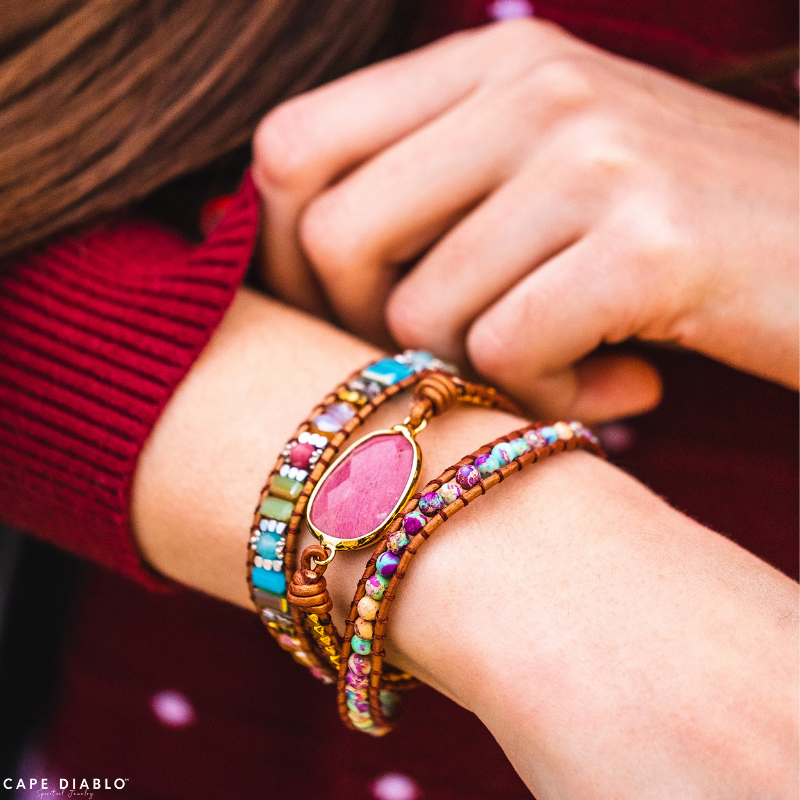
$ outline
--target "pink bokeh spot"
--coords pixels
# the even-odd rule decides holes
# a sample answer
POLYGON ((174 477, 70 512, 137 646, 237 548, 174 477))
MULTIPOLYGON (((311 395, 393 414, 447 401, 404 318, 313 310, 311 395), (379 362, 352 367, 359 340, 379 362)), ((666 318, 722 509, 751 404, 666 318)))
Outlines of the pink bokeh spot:
POLYGON ((534 16, 534 8, 532 3, 527 0, 494 0, 487 5, 487 12, 490 18, 496 21, 502 21, 515 19, 526 18, 534 16))
POLYGON ((173 690, 164 690, 155 694, 151 699, 151 709, 158 720, 168 727, 179 728, 185 727, 195 722, 196 718, 196 713, 190 701, 183 693, 173 690))
POLYGON ((330 473, 323 477, 309 514, 309 519, 318 530, 338 539, 354 539, 365 535, 377 528, 388 518, 402 496, 413 469, 414 456, 412 444, 402 434, 384 434, 369 439, 357 447, 330 473))
POLYGON ((417 800, 421 799, 421 793, 416 783, 408 776, 401 773, 391 772, 383 775, 374 781, 371 787, 372 794, 375 800, 417 800))

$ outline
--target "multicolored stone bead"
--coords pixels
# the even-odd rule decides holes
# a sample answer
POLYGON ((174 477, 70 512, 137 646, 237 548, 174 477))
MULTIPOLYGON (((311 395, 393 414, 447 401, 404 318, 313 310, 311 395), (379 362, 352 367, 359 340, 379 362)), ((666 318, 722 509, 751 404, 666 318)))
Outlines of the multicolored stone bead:
POLYGON ((388 551, 381 554, 376 561, 376 569, 378 574, 385 578, 391 577, 394 573, 399 562, 399 556, 388 551))
POLYGON ((574 432, 568 423, 561 421, 554 423, 552 427, 555 429, 560 440, 568 440, 574 437, 574 432))
POLYGON ((462 489, 456 482, 448 482, 439 487, 436 492, 442 499, 445 505, 449 505, 457 500, 462 495, 462 489))
POLYGON ((369 691, 367 687, 355 687, 348 685, 345 690, 346 695, 349 699, 360 700, 367 700, 369 691))
POLYGON ((501 466, 509 464, 516 456, 513 447, 509 444, 505 442, 501 442, 494 446, 490 454, 497 459, 501 466))
POLYGON ((276 551, 278 545, 282 540, 278 534, 268 531, 261 534, 256 545, 256 549, 259 555, 263 558, 270 559, 274 559, 278 557, 276 551))
POLYGON ((510 441, 509 444, 515 452, 516 456, 521 456, 531 451, 531 448, 526 441, 522 438, 517 438, 510 441))
POLYGON ((350 403, 346 402, 341 402, 330 405, 326 407, 324 413, 344 425, 356 415, 356 411, 350 403))
POLYGON ((543 446, 547 443, 539 431, 539 430, 533 429, 525 432, 523 436, 525 440, 530 446, 534 450, 543 446))
POLYGON ((380 384, 373 381, 366 380, 363 378, 356 378, 347 384, 348 389, 365 394, 370 399, 372 399, 383 392, 384 387, 380 384))
POLYGON ((545 426, 538 430, 540 434, 543 438, 546 444, 552 444, 556 442, 559 438, 557 430, 552 426, 545 426))
POLYGON ((410 534, 415 534, 427 524, 428 520, 420 511, 414 510, 404 515, 402 525, 405 531, 410 534))
POLYGON ((445 500, 436 492, 428 492, 421 497, 418 504, 419 510, 426 516, 430 517, 434 515, 445 506, 445 500))
POLYGON ((283 522, 288 522, 294 509, 294 503, 274 497, 269 496, 264 499, 259 510, 262 515, 283 522))
POLYGON ((369 679, 367 675, 359 675, 350 670, 348 670, 345 677, 346 683, 355 688, 361 688, 368 687, 369 683, 369 679))
POLYGON ((365 699, 348 698, 346 702, 347 708, 360 713, 367 713, 369 710, 369 702, 365 699))
POLYGON ((253 585, 268 592, 279 595, 285 593, 286 587, 286 579, 284 573, 280 571, 267 570, 262 567, 254 567, 251 572, 251 576, 253 585))
POLYGON ((366 620, 373 620, 376 618, 380 604, 372 598, 364 595, 358 603, 357 610, 360 617, 366 620))
POLYGON ((478 470, 481 476, 485 477, 501 467, 499 460, 493 455, 487 454, 479 456, 475 461, 474 465, 478 470))
POLYGON ((310 443, 301 443, 299 442, 293 445, 289 453, 289 461, 290 465, 299 469, 308 469, 311 458, 315 452, 316 448, 310 443))
POLYGON ((302 491, 303 485, 302 481, 279 475, 275 475, 272 479, 269 491, 270 495, 292 502, 296 501, 302 491))
POLYGON ((388 579, 376 572, 367 581, 365 587, 366 594, 377 601, 382 599, 387 585, 388 585, 388 579))
POLYGON ((356 653, 352 653, 348 660, 348 669, 356 675, 367 676, 371 671, 371 661, 370 659, 356 653))
POLYGON ((389 386, 400 381, 414 373, 414 369, 408 365, 402 364, 395 360, 387 358, 370 365, 361 372, 361 376, 367 380, 374 381, 385 386, 389 386))
POLYGON ((372 641, 364 639, 355 634, 351 639, 351 647, 354 652, 361 655, 366 655, 372 652, 372 641))
POLYGON ((584 435, 587 431, 583 424, 580 421, 572 420, 567 423, 572 429, 576 436, 584 435))
POLYGON ((380 695, 381 711, 385 717, 394 717, 398 713, 400 706, 400 698, 398 693, 388 690, 381 690, 380 695))
POLYGON ((464 489, 468 489, 480 483, 481 477, 479 470, 474 465, 467 465, 460 468, 459 469, 456 474, 456 482, 464 489))
POLYGON ((400 554, 410 541, 409 537, 405 531, 401 528, 396 531, 388 535, 386 540, 388 550, 396 554, 400 554))
POLYGON ((354 624, 354 628, 356 635, 365 640, 369 640, 373 638, 373 623, 361 617, 358 617, 354 624))

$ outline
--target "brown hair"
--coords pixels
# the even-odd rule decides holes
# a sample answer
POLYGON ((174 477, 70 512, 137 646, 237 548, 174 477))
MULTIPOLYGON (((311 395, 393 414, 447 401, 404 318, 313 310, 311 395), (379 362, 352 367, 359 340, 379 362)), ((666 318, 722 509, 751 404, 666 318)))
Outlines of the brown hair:
POLYGON ((12 253, 57 232, 128 205, 172 179, 197 169, 248 141, 261 115, 281 100, 393 51, 403 15, 400 0, 42 0, 22 3, 2 1, 0 37, 0 257, 12 253))

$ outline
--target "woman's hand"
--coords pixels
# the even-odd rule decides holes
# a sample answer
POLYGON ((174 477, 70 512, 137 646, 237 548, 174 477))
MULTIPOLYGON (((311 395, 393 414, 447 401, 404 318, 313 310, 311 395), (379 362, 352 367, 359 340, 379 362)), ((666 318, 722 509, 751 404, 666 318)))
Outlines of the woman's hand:
POLYGON ((678 344, 791 387, 798 384, 798 247, 797 126, 791 121, 598 50, 546 23, 519 20, 456 35, 420 50, 364 70, 284 104, 265 118, 255 138, 255 177, 264 201, 263 269, 267 287, 301 307, 319 311, 327 301, 345 326, 376 341, 387 331, 403 346, 425 347, 446 358, 471 361, 477 370, 543 414, 599 419, 642 411, 657 402, 661 385, 655 371, 640 359, 618 355, 591 356, 597 345, 637 338, 678 344))

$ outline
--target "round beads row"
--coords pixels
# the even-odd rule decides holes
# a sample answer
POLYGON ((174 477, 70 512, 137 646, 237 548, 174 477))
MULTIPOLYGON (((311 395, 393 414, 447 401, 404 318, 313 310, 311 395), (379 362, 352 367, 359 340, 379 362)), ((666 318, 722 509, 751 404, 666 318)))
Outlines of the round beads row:
MULTIPOLYGON (((386 536, 386 550, 378 556, 374 572, 366 581, 365 594, 358 602, 353 634, 350 640, 351 654, 348 659, 345 677, 345 693, 348 718, 355 727, 373 735, 382 735, 387 729, 376 724, 371 715, 369 705, 369 679, 375 620, 386 589, 411 538, 421 531, 433 517, 457 500, 466 491, 494 472, 517 458, 544 446, 582 436, 597 445, 599 440, 578 421, 570 421, 529 429, 520 437, 495 445, 490 453, 476 457, 473 463, 460 467, 452 480, 441 485, 434 491, 423 494, 418 500, 417 508, 406 513, 398 529, 386 536)), ((399 696, 394 692, 381 691, 381 706, 384 718, 391 718, 397 711, 399 696)))

